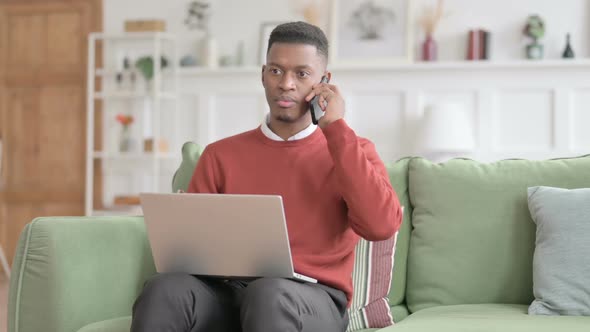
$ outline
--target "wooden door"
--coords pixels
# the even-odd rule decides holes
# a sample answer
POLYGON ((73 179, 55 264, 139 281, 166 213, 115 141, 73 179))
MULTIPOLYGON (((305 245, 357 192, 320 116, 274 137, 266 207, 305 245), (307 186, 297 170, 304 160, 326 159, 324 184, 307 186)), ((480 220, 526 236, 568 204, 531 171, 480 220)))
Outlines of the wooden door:
POLYGON ((26 223, 39 216, 64 215, 83 215, 85 169, 87 41, 88 32, 100 31, 102 24, 102 0, 0 0, 0 136, 3 140, 2 175, 0 182, 0 242, 5 249, 8 259, 12 261, 19 235, 26 223))

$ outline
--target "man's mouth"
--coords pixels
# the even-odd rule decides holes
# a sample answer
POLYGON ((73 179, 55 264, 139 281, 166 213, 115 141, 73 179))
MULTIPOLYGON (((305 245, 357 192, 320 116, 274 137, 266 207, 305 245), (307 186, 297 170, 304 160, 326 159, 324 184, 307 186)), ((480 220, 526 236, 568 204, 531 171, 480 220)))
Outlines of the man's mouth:
POLYGON ((293 107, 296 103, 294 99, 290 98, 278 98, 277 101, 278 106, 282 108, 289 108, 293 107))

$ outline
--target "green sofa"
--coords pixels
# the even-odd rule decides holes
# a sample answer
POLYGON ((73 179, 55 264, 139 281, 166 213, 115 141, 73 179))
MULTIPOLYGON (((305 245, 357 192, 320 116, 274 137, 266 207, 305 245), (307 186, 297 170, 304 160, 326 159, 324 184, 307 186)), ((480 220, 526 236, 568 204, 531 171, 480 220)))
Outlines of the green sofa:
MULTIPOLYGON (((420 158, 406 158, 388 166, 392 183, 405 207, 404 223, 398 237, 390 299, 395 325, 381 330, 385 332, 422 331, 566 331, 589 331, 590 317, 529 316, 526 309, 533 299, 532 258, 535 242, 535 228, 527 207, 526 187, 540 185, 569 188, 590 187, 590 156, 577 158, 540 161, 508 160, 487 164, 461 159, 435 164, 420 158)), ((154 266, 141 217, 52 217, 34 219, 22 232, 14 262, 9 294, 8 332, 60 331, 65 332, 129 332, 131 307, 145 280, 155 273, 154 266)), ((200 152, 190 144, 183 147, 183 165, 173 181, 174 189, 185 187, 200 152)))

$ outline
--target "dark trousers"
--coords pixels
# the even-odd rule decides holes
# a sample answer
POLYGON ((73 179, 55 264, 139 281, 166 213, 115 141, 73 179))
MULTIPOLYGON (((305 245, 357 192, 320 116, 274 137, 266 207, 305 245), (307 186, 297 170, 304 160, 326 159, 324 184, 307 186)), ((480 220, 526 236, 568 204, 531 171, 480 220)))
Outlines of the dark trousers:
POLYGON ((250 281, 226 280, 196 277, 191 275, 174 273, 176 274, 158 274, 149 280, 134 305, 131 332, 170 332, 174 331, 193 332, 293 332, 297 331, 314 332, 344 332, 348 324, 348 317, 346 312, 347 300, 344 292, 319 284, 314 284, 276 278, 263 278, 250 281))

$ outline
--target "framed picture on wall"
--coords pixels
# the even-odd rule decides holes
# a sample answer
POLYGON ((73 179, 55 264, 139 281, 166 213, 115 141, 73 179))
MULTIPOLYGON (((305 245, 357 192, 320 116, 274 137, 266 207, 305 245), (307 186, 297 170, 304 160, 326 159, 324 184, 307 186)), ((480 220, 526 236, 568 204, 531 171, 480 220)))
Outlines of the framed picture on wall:
POLYGON ((260 32, 259 49, 258 61, 260 65, 266 64, 266 55, 268 44, 268 40, 273 29, 284 22, 261 22, 260 32))
POLYGON ((410 0, 333 0, 331 27, 331 62, 338 64, 383 64, 399 62, 411 62, 413 57, 412 35, 410 18, 411 12, 410 0))

